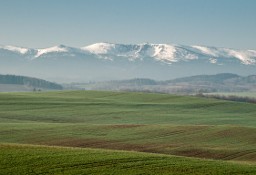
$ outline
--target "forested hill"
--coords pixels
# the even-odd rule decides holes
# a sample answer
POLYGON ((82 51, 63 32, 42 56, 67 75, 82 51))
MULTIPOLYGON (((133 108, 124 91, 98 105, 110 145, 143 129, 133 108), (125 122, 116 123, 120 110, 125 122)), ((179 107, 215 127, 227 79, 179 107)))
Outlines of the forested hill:
POLYGON ((36 78, 28 77, 24 76, 10 75, 0 75, 0 84, 5 84, 18 85, 22 85, 35 88, 48 89, 60 90, 64 88, 60 85, 55 83, 40 79, 36 78))

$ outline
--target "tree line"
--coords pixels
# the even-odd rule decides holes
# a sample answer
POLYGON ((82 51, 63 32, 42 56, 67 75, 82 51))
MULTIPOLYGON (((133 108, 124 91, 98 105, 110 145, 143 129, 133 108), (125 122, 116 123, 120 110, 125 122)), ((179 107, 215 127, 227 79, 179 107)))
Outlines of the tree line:
POLYGON ((64 88, 60 85, 56 83, 51 82, 44 80, 36 78, 28 77, 24 76, 10 75, 0 75, 0 84, 8 84, 25 85, 31 87, 38 88, 47 89, 51 89, 60 90, 64 88))

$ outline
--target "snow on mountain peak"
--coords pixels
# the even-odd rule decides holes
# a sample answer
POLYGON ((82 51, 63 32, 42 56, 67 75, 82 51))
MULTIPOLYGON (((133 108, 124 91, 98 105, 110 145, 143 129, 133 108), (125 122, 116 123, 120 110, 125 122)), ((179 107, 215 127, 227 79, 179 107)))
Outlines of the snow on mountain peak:
MULTIPOLYGON (((203 54, 207 56, 212 56, 216 58, 220 58, 224 59, 229 58, 234 58, 240 60, 242 64, 247 64, 245 65, 254 64, 256 63, 256 51, 252 50, 238 50, 226 48, 204 47, 206 46, 193 46, 191 47, 195 49, 200 52, 199 53, 203 54)), ((213 63, 212 60, 211 63, 213 63)))
POLYGON ((97 43, 81 48, 84 50, 94 54, 103 55, 109 55, 123 57, 127 57, 135 59, 138 58, 149 57, 153 57, 159 60, 173 61, 175 56, 175 52, 176 50, 174 46, 165 44, 151 44, 147 43, 139 44, 123 44, 103 43, 97 43))
POLYGON ((106 54, 110 52, 111 50, 115 48, 115 44, 109 43, 97 43, 90 45, 82 48, 82 50, 88 51, 95 54, 106 54))
POLYGON ((36 53, 35 57, 39 57, 43 55, 44 54, 55 52, 68 52, 68 48, 66 46, 62 45, 57 45, 59 46, 54 46, 49 48, 39 49, 37 49, 37 55, 36 53))
POLYGON ((205 54, 216 57, 218 57, 218 52, 216 51, 217 50, 211 49, 207 47, 195 45, 191 47, 194 48, 205 54))
POLYGON ((174 61, 176 50, 175 46, 164 44, 156 44, 158 45, 154 45, 154 52, 153 57, 158 58, 156 59, 171 61, 171 62, 174 61))
POLYGON ((222 50, 226 51, 227 55, 238 59, 244 64, 248 65, 251 64, 255 64, 256 60, 256 56, 255 58, 256 55, 249 51, 240 51, 229 49, 224 49, 222 50))
POLYGON ((213 58, 211 58, 209 59, 210 63, 215 64, 217 63, 217 59, 213 58))
POLYGON ((245 65, 256 65, 256 50, 243 50, 224 48, 202 46, 198 45, 188 46, 165 44, 153 44, 149 43, 135 44, 116 44, 104 42, 96 43, 85 47, 79 48, 70 47, 62 45, 55 46, 47 48, 37 49, 30 49, 21 47, 9 46, 0 46, 0 49, 6 50, 23 55, 30 60, 40 57, 44 56, 48 56, 54 53, 54 57, 63 56, 82 56, 87 57, 88 55, 97 58, 102 58, 110 60, 114 60, 120 58, 126 59, 130 61, 139 60, 143 61, 143 59, 147 58, 151 58, 155 60, 171 64, 175 62, 196 60, 198 59, 205 60, 210 63, 219 65, 234 61, 238 61, 245 65))
POLYGON ((0 47, 6 50, 12 51, 20 54, 25 54, 30 50, 27 48, 13 46, 7 45, 9 46, 6 46, 0 47))

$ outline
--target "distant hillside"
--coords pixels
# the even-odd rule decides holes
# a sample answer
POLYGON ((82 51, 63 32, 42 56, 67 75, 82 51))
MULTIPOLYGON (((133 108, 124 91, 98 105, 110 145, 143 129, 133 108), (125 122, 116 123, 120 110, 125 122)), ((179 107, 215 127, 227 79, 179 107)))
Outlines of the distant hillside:
POLYGON ((43 89, 56 90, 60 90, 64 88, 60 85, 55 83, 40 79, 30 77, 13 75, 0 75, 0 90, 3 91, 8 91, 8 89, 12 91, 26 91, 30 89, 43 89), (1 88, 2 85, 2 90, 1 88))
POLYGON ((255 75, 245 76, 240 76, 235 74, 225 73, 221 73, 223 74, 209 75, 201 75, 182 78, 166 81, 162 82, 165 84, 172 87, 177 86, 179 86, 193 91, 194 92, 236 92, 251 91, 255 91, 256 87, 256 77, 255 75))
POLYGON ((215 92, 238 92, 251 91, 255 91, 256 87, 256 75, 247 76, 245 77, 234 74, 228 73, 220 73, 222 74, 210 75, 201 75, 193 76, 164 81, 157 81, 150 79, 135 79, 127 80, 111 81, 82 84, 73 84, 72 86, 76 88, 86 89, 91 90, 106 90, 127 91, 139 91, 150 92, 171 93, 192 94, 196 93, 215 92))
POLYGON ((141 78, 134 78, 136 79, 122 80, 116 80, 99 82, 81 83, 77 83, 69 84, 65 86, 66 88, 75 89, 95 90, 112 90, 117 91, 121 90, 130 91, 130 90, 135 91, 140 91, 140 88, 147 86, 152 86, 160 84, 158 83, 160 82, 151 79, 141 78))
POLYGON ((166 83, 170 83, 187 82, 194 82, 192 83, 199 82, 207 82, 218 83, 222 83, 227 80, 236 79, 245 78, 238 75, 229 73, 220 73, 222 74, 210 75, 199 75, 187 77, 175 79, 173 80, 163 81, 166 83))

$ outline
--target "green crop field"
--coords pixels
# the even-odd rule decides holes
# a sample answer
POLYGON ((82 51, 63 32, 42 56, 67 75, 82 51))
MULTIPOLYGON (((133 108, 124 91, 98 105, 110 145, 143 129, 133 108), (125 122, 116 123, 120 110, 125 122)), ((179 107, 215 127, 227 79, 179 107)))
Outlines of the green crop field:
POLYGON ((183 175, 191 174, 204 175, 208 174, 221 175, 239 175, 245 173, 248 175, 252 175, 256 173, 256 166, 234 163, 229 163, 222 161, 215 161, 195 159, 180 157, 141 153, 120 151, 113 151, 101 149, 90 149, 86 148, 84 149, 55 147, 48 147, 25 145, 1 144, 0 147, 0 161, 1 165, 0 170, 0 175, 16 174, 14 175, 25 174, 65 174, 69 175, 86 174, 133 174, 172 174, 174 175, 178 174, 183 175))
POLYGON ((142 93, 79 91, 61 91, 57 92, 0 93, 0 174, 108 174, 244 174, 256 174, 256 104, 234 102, 205 98, 160 94, 142 93))

